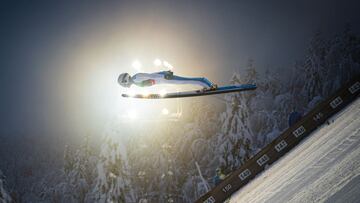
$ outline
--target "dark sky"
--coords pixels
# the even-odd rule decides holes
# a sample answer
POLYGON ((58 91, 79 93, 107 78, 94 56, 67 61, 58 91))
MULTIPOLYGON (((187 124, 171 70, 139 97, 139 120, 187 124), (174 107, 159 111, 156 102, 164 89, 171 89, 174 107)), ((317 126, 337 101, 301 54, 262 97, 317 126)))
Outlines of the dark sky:
MULTIPOLYGON (((0 1, 0 84, 1 98, 0 105, 1 121, 0 132, 53 130, 49 123, 61 122, 65 117, 56 116, 58 112, 48 98, 48 72, 63 68, 55 62, 60 54, 72 53, 78 43, 88 39, 95 39, 95 44, 109 43, 106 38, 112 38, 113 32, 119 32, 123 38, 129 37, 140 42, 145 40, 148 34, 150 39, 156 33, 175 33, 162 39, 157 39, 157 43, 168 44, 183 43, 174 48, 180 56, 181 50, 191 50, 191 54, 178 57, 174 54, 167 57, 180 60, 177 64, 187 64, 182 62, 188 57, 192 64, 201 64, 207 68, 199 72, 209 71, 210 78, 224 83, 234 70, 244 66, 248 58, 254 59, 259 70, 270 68, 285 70, 296 60, 301 59, 314 32, 318 30, 331 35, 342 30, 346 23, 352 24, 353 30, 358 33, 360 22, 358 11, 360 4, 355 1, 326 0, 276 1, 215 1, 201 0, 197 1, 57 1, 0 1), (137 34, 136 26, 142 27, 137 34), (195 63, 195 55, 199 61, 195 63), (131 29, 125 29, 130 24, 131 29)), ((94 46, 92 47, 100 52, 103 48, 94 46)))

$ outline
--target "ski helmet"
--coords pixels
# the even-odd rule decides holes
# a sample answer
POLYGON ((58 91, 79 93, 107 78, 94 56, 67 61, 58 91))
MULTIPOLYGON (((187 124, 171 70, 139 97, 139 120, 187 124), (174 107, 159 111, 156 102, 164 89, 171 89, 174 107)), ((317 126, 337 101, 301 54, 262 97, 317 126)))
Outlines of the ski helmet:
POLYGON ((118 78, 118 82, 121 86, 126 87, 130 87, 132 83, 131 80, 131 76, 127 73, 123 73, 121 74, 120 74, 118 78))

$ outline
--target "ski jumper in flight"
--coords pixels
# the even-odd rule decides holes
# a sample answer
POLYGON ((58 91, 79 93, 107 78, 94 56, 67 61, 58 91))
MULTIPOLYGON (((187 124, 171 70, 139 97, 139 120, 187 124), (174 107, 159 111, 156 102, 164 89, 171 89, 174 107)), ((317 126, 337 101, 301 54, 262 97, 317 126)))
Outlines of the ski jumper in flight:
POLYGON ((210 81, 206 78, 202 77, 183 77, 175 75, 170 71, 161 71, 163 72, 147 73, 138 73, 132 76, 127 73, 123 73, 119 75, 118 79, 118 83, 123 87, 130 88, 132 84, 142 87, 146 87, 161 84, 188 84, 192 85, 201 86, 202 89, 180 92, 172 92, 164 94, 158 94, 154 93, 150 94, 134 94, 136 95, 124 93, 123 92, 122 97, 130 98, 149 99, 156 99, 175 98, 190 97, 220 94, 245 91, 257 89, 255 84, 247 84, 231 85, 219 87, 215 84, 210 81))
POLYGON ((155 85, 160 84, 184 84, 197 85, 203 87, 203 89, 207 89, 212 90, 217 88, 217 85, 213 83, 206 78, 202 77, 183 77, 175 75, 174 75, 172 71, 160 71, 162 72, 148 73, 138 73, 132 76, 131 76, 127 73, 122 73, 118 78, 118 82, 121 86, 129 88, 132 84, 142 87, 146 87, 155 85))

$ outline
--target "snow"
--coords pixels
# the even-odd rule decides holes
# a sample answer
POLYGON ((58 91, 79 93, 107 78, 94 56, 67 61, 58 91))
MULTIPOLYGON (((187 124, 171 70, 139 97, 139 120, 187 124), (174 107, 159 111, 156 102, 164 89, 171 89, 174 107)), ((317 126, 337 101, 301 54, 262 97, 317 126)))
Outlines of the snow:
POLYGON ((282 159, 277 162, 265 172, 261 174, 246 186, 233 195, 230 202, 356 202, 360 197, 360 102, 359 98, 345 110, 332 118, 333 122, 328 125, 323 126, 282 159))

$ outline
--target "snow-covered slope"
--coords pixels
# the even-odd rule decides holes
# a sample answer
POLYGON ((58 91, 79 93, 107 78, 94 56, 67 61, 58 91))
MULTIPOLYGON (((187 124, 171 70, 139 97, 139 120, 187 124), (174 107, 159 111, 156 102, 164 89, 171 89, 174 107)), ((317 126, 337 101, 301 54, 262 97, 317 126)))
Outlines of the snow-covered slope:
POLYGON ((267 170, 247 185, 232 196, 231 202, 359 202, 360 196, 360 98, 347 108, 332 118, 333 122, 328 125, 324 125, 317 130, 297 147, 267 170))

